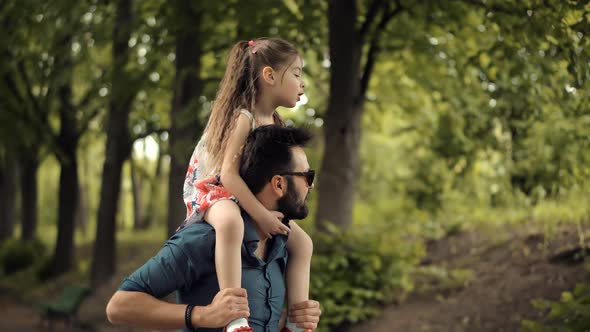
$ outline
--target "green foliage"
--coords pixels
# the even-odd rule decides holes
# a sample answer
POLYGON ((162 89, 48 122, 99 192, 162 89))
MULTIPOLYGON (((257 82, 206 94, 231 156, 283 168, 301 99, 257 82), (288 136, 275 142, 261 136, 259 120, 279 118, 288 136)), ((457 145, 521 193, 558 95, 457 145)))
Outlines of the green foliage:
POLYGON ((52 272, 51 272, 53 261, 52 262, 52 257, 48 256, 47 257, 43 257, 35 267, 34 274, 36 280, 41 281, 45 281, 51 278, 52 276, 52 272))
POLYGON ((425 266, 421 267, 417 267, 412 274, 412 278, 417 286, 415 292, 418 293, 428 293, 433 291, 440 292, 456 290, 461 289, 468 285, 475 276, 473 271, 466 269, 455 269, 449 270, 445 268, 436 266, 425 266))
POLYGON ((44 246, 39 240, 25 241, 21 241, 14 239, 6 240, 0 248, 0 265, 4 274, 9 275, 29 267, 44 256, 45 250, 44 246))
POLYGON ((588 20, 588 5, 552 1, 544 2, 491 1, 474 3, 444 2, 407 5, 411 10, 393 21, 387 38, 383 38, 385 56, 377 64, 368 92, 361 149, 362 171, 359 183, 361 204, 372 205, 377 200, 393 197, 398 201, 411 200, 417 209, 435 214, 458 201, 467 206, 495 207, 509 205, 515 197, 522 203, 521 197, 513 189, 521 191, 534 202, 584 184, 590 172, 588 130, 588 66, 582 66, 581 59, 589 60, 588 43, 583 26, 588 20))
MULTIPOLYGON (((448 235, 476 225, 532 221, 544 224, 549 234, 560 221, 582 223, 590 220, 588 179, 590 175, 589 42, 589 6, 587 1, 401 1, 406 10, 392 20, 383 33, 365 104, 354 227, 349 231, 334 230, 333 235, 316 235, 312 280, 312 297, 322 302, 324 328, 374 317, 379 311, 379 305, 398 299, 422 279, 441 289, 459 287, 471 279, 470 271, 414 267, 424 250, 420 240, 448 235)), ((53 135, 60 127, 57 86, 69 70, 73 70, 73 100, 77 127, 85 128, 79 150, 81 182, 88 197, 89 230, 94 228, 104 156, 104 117, 113 88, 111 71, 113 2, 82 1, 73 6, 68 1, 40 4, 12 0, 0 8, 1 24, 9 33, 0 37, 4 58, 0 70, 5 79, 0 90, 0 140, 23 148, 40 146, 43 162, 39 175, 40 236, 48 244, 55 242, 59 166, 55 158, 43 158, 55 150, 53 135), (70 33, 73 41, 65 46, 57 42, 70 33), (72 54, 71 65, 58 61, 72 54)), ((287 122, 314 126, 317 140, 307 151, 313 169, 321 164, 322 119, 330 90, 327 14, 328 2, 315 0, 193 2, 189 4, 202 11, 201 62, 202 95, 195 108, 204 124, 225 66, 224 56, 235 40, 277 35, 293 42, 303 52, 307 103, 293 110, 280 110, 287 122)), ((164 131, 156 140, 160 152, 166 155, 176 56, 174 49, 176 32, 196 23, 180 19, 165 0, 137 1, 137 18, 128 45, 132 54, 127 68, 135 79, 123 89, 125 93, 137 92, 129 125, 134 136, 144 136, 156 129, 164 131)), ((43 279, 51 262, 26 245, 10 240, 0 251, 0 262, 6 272, 32 265, 36 277, 43 279)), ((144 196, 158 203, 155 221, 164 222, 168 167, 165 157, 161 176, 155 176, 155 162, 147 158, 140 162, 155 185, 155 196, 144 186, 144 196)), ((129 229, 133 212, 129 179, 122 181, 123 197, 118 217, 120 229, 129 229)), ((365 17, 372 1, 359 1, 359 24, 365 17)), ((92 230, 77 244, 94 241, 92 230)), ((153 230, 152 238, 163 237, 164 230, 153 230)), ((312 196, 311 207, 315 211, 316 197, 312 196)), ((187 158, 193 144, 185 147, 187 158)))
POLYGON ((522 330, 528 332, 571 332, 586 331, 590 330, 590 286, 587 284, 578 284, 572 293, 568 291, 563 292, 559 301, 539 300, 533 301, 534 307, 540 310, 548 313, 546 322, 526 320, 522 322, 522 330))
POLYGON ((332 227, 330 234, 315 234, 314 239, 314 256, 312 262, 311 297, 321 302, 323 312, 320 326, 328 328, 357 322, 379 315, 381 305, 398 300, 414 287, 408 273, 417 261, 419 253, 423 252, 421 245, 413 241, 405 241, 383 228, 358 226, 345 232, 332 227))

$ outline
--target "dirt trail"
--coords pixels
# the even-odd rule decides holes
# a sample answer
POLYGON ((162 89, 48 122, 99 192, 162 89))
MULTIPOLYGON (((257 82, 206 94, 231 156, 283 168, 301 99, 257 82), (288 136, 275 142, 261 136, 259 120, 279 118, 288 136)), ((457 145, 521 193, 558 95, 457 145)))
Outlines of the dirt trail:
POLYGON ((521 319, 539 319, 539 311, 531 306, 531 300, 539 298, 552 299, 559 299, 562 291, 573 289, 578 282, 589 282, 590 273, 583 264, 568 262, 562 259, 558 262, 550 262, 550 258, 573 248, 579 241, 574 226, 562 226, 546 241, 542 230, 520 227, 511 227, 506 230, 482 230, 466 232, 431 244, 429 250, 428 263, 455 269, 468 269, 474 272, 474 278, 463 288, 451 291, 410 296, 403 304, 385 308, 382 317, 365 322, 350 330, 355 331, 389 332, 400 331, 464 332, 483 331, 488 332, 519 331, 521 319))

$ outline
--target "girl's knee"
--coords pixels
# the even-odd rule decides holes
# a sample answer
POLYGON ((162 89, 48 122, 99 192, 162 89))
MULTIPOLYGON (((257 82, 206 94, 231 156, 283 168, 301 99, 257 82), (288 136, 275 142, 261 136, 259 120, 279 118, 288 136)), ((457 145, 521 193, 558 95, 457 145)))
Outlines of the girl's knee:
POLYGON ((312 239, 307 233, 303 232, 303 236, 302 245, 303 251, 306 256, 306 257, 310 257, 310 259, 313 254, 313 241, 312 239))
POLYGON ((290 254, 293 256, 311 258, 313 254, 313 241, 311 237, 304 231, 299 227, 293 227, 290 237, 290 240, 293 240, 289 247, 290 254))
POLYGON ((241 241, 243 237, 244 231, 244 225, 241 216, 227 216, 217 220, 215 228, 216 236, 220 236, 229 239, 237 239, 241 241))
POLYGON ((222 201, 213 205, 209 210, 205 216, 205 220, 215 229, 217 238, 223 240, 239 240, 240 242, 243 237, 244 229, 244 224, 238 206, 232 206, 236 203, 222 201))

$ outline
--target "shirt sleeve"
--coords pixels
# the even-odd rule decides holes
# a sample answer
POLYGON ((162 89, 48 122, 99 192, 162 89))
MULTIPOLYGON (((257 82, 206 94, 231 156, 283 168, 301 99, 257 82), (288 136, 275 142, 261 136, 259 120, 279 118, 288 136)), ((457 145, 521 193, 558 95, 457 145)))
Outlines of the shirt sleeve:
POLYGON ((202 276, 215 270, 212 255, 215 240, 214 233, 210 231, 194 233, 202 225, 194 225, 181 231, 168 240, 160 251, 143 265, 124 280, 118 290, 137 291, 147 293, 157 298, 162 298, 177 290, 189 290, 192 284, 197 283, 202 276))

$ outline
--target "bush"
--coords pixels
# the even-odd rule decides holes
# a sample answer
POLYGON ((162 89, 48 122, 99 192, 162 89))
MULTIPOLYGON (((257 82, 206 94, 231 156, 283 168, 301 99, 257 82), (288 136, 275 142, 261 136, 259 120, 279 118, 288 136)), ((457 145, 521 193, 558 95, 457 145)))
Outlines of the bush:
POLYGON ((9 239, 0 248, 0 265, 5 274, 8 275, 31 266, 40 258, 44 256, 45 249, 42 243, 38 240, 26 241, 20 241, 16 239, 9 239))
POLYGON ((417 286, 413 293, 422 294, 448 292, 465 288, 475 277, 475 273, 471 270, 467 269, 449 269, 439 266, 428 265, 416 267, 413 271, 412 278, 417 286))
POLYGON ((590 285, 584 284, 580 284, 575 288, 573 292, 563 292, 560 301, 536 300, 532 303, 536 308, 548 312, 547 322, 541 322, 526 320, 522 322, 523 331, 532 332, 565 332, 590 331, 590 285))
POLYGON ((52 265, 53 261, 52 257, 47 256, 42 258, 35 264, 35 275, 38 281, 46 281, 50 279, 53 275, 52 274, 52 265))
POLYGON ((381 306, 399 299, 413 287, 410 277, 411 270, 418 260, 417 255, 424 251, 420 241, 404 241, 400 239, 395 240, 391 232, 384 232, 376 226, 363 226, 344 231, 332 229, 330 234, 315 234, 314 239, 314 254, 312 262, 311 283, 311 298, 320 301, 322 308, 321 328, 329 328, 343 326, 377 316, 381 311, 381 306))

